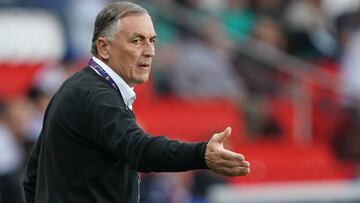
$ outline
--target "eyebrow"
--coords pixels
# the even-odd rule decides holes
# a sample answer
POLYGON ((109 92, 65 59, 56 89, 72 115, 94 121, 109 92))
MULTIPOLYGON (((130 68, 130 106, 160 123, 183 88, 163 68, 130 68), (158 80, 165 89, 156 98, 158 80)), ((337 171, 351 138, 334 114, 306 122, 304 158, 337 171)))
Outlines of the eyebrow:
MULTIPOLYGON (((138 37, 142 38, 146 38, 143 34, 137 33, 133 33, 130 37, 130 38, 134 38, 138 37)), ((156 34, 150 37, 151 39, 155 39, 157 37, 156 34)))

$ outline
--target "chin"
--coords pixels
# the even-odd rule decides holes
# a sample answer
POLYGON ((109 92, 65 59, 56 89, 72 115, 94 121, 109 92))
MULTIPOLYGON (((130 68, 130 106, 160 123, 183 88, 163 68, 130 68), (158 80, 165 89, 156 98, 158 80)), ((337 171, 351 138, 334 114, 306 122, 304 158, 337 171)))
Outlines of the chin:
POLYGON ((143 76, 145 77, 140 77, 135 80, 134 79, 134 84, 141 84, 147 82, 149 80, 149 76, 143 76))

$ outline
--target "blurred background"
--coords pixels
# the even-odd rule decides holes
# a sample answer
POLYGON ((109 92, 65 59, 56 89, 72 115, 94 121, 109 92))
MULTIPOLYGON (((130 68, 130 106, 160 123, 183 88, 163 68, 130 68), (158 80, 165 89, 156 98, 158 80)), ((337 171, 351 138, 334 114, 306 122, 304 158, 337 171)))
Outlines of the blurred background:
MULTIPOLYGON (((134 108, 139 124, 149 133, 186 141, 202 141, 231 125, 233 132, 226 144, 228 148, 244 154, 251 164, 251 172, 247 177, 225 178, 203 170, 183 173, 142 174, 141 203, 221 203, 260 202, 302 202, 321 203, 360 202, 360 0, 352 0, 144 0, 134 1, 147 9, 152 17, 158 37, 157 52, 150 81, 136 87, 137 98, 134 108)), ((67 78, 84 67, 89 59, 93 25, 96 14, 111 0, 0 0, 0 203, 23 203, 20 184, 28 155, 41 129, 44 111, 52 95, 67 78)))

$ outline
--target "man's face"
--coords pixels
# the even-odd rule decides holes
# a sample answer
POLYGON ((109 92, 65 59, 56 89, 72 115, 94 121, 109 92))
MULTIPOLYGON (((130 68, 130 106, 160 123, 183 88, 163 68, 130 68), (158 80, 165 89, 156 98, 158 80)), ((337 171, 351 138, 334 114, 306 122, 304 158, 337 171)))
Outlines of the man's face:
POLYGON ((109 66, 127 82, 129 86, 146 82, 148 80, 151 68, 152 60, 155 55, 155 45, 156 35, 151 18, 148 14, 144 13, 144 14, 131 15, 121 18, 120 23, 120 29, 118 33, 116 33, 113 40, 109 42, 109 57, 107 61, 109 66))

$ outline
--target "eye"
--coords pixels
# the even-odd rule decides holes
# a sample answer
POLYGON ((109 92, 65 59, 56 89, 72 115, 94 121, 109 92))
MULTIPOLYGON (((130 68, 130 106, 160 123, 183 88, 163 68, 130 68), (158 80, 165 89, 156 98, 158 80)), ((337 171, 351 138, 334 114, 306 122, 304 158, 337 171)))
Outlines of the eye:
POLYGON ((153 44, 156 44, 156 38, 152 38, 151 40, 150 38, 150 42, 153 44))
POLYGON ((141 39, 137 38, 137 39, 132 40, 132 43, 137 45, 141 43, 141 39))

